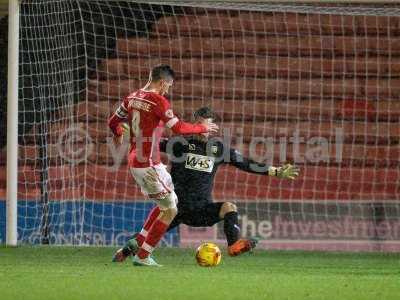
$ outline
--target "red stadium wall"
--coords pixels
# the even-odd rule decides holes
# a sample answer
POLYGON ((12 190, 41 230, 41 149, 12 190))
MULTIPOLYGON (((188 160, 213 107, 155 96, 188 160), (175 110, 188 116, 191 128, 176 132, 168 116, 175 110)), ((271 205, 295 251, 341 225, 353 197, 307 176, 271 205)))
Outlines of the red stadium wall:
MULTIPOLYGON (((154 25, 149 38, 119 39, 116 43, 117 57, 102 61, 98 69, 89 73, 88 101, 76 105, 75 110, 81 131, 88 130, 91 141, 87 165, 67 166, 54 163, 60 159, 57 143, 66 129, 61 123, 52 125, 49 136, 50 178, 50 199, 59 200, 59 193, 78 195, 100 201, 117 199, 129 201, 141 197, 127 170, 125 157, 121 157, 123 165, 116 171, 109 167, 116 163, 106 139, 110 136, 106 124, 107 118, 123 96, 146 83, 150 66, 160 62, 171 64, 178 74, 171 98, 176 115, 189 119, 192 110, 202 105, 211 105, 221 117, 221 126, 243 134, 245 154, 252 136, 274 137, 289 136, 296 132, 306 140, 314 136, 320 136, 328 139, 327 159, 323 162, 300 161, 301 175, 294 183, 242 173, 228 166, 222 168, 218 175, 214 192, 215 199, 237 199, 243 201, 277 201, 284 200, 383 201, 399 199, 399 143, 400 129, 398 123, 400 112, 400 23, 399 18, 377 17, 304 15, 287 13, 233 13, 229 14, 211 12, 182 16, 160 18, 154 25), (337 147, 336 130, 343 132, 341 149, 337 147), (341 150, 342 162, 336 162, 337 150, 341 150)), ((19 171, 19 193, 27 199, 37 199, 39 194, 39 173, 34 165, 39 151, 32 143, 35 130, 25 137, 25 145, 20 147, 20 158, 25 164, 19 171)), ((5 195, 5 158, 1 157, 0 198, 5 195)), ((293 161, 293 145, 288 143, 287 161, 293 161)), ((302 157, 308 153, 307 145, 299 144, 299 152, 302 157)), ((274 162, 279 162, 279 145, 275 145, 274 162)), ((82 147, 77 140, 76 148, 82 147)))

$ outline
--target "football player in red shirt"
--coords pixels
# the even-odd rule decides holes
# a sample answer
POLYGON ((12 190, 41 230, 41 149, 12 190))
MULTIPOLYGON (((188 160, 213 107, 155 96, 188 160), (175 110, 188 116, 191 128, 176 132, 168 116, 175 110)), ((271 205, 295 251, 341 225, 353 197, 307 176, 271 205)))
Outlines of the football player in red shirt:
POLYGON ((186 123, 177 118, 170 107, 170 103, 164 96, 173 84, 174 72, 169 65, 158 65, 152 69, 149 80, 145 87, 128 95, 108 121, 109 126, 114 135, 114 142, 122 145, 124 126, 129 126, 130 138, 131 145, 128 157, 129 168, 136 182, 141 188, 142 192, 157 203, 157 207, 150 212, 141 233, 145 238, 139 245, 139 250, 133 258, 134 265, 159 266, 150 255, 164 234, 177 213, 177 199, 171 177, 166 168, 161 162, 159 145, 163 125, 169 128, 176 134, 191 134, 211 132, 215 132, 219 129, 215 123, 197 124, 186 123))

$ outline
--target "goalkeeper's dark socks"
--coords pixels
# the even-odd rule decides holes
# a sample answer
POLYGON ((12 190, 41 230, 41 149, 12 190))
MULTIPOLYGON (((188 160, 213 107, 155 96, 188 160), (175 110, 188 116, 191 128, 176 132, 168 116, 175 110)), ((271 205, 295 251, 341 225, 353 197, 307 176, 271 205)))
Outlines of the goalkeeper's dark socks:
POLYGON ((226 236, 228 245, 229 246, 233 245, 239 238, 239 231, 240 231, 238 219, 238 213, 233 211, 225 214, 224 219, 224 232, 226 236))
POLYGON ((136 239, 138 243, 139 246, 141 246, 145 240, 148 234, 148 233, 154 222, 156 220, 160 213, 160 210, 158 206, 155 206, 150 212, 145 222, 141 231, 141 232, 136 235, 136 239))
POLYGON ((150 229, 146 238, 139 250, 137 254, 138 257, 142 259, 146 258, 149 254, 151 254, 153 250, 161 239, 165 233, 169 225, 158 219, 154 221, 153 225, 150 229))

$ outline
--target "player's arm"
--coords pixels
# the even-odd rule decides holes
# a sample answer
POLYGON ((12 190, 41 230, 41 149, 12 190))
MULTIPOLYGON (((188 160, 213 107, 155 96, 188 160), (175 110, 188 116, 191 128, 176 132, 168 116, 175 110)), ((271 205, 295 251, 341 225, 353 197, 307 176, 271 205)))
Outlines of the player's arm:
POLYGON ((184 135, 191 134, 196 134, 210 132, 216 132, 218 131, 218 127, 215 123, 201 124, 194 124, 186 122, 184 122, 175 116, 169 120, 166 124, 166 126, 170 128, 175 134, 180 134, 184 135))
POLYGON ((156 114, 158 115, 168 128, 169 128, 176 134, 184 134, 182 135, 191 134, 196 134, 210 132, 217 132, 218 126, 214 123, 209 123, 204 125, 202 124, 194 124, 182 121, 177 117, 174 114, 171 108, 169 102, 165 98, 161 98, 159 105, 155 109, 156 114))
POLYGON ((108 120, 108 125, 112 132, 114 136, 114 142, 118 144, 122 144, 122 139, 126 124, 124 123, 127 119, 128 115, 128 111, 126 107, 126 98, 120 105, 117 109, 108 120))
POLYGON ((212 123, 206 125, 200 124, 196 124, 188 123, 178 119, 176 116, 176 123, 171 127, 170 127, 173 132, 177 134, 196 134, 210 132, 215 132, 219 129, 218 128, 216 124, 212 123))
POLYGON ((290 164, 286 164, 280 167, 268 166, 267 164, 259 163, 251 159, 245 157, 238 151, 234 149, 230 149, 230 163, 239 169, 249 173, 264 174, 270 176, 281 178, 294 179, 299 175, 299 169, 290 164))

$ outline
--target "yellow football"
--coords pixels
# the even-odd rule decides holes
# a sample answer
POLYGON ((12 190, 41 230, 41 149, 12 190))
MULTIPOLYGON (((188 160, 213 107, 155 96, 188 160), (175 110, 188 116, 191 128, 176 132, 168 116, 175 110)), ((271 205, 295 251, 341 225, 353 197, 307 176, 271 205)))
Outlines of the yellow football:
POLYGON ((202 243, 198 248, 196 252, 196 260, 199 266, 208 267, 216 266, 220 263, 221 259, 221 252, 218 246, 212 243, 202 243))

